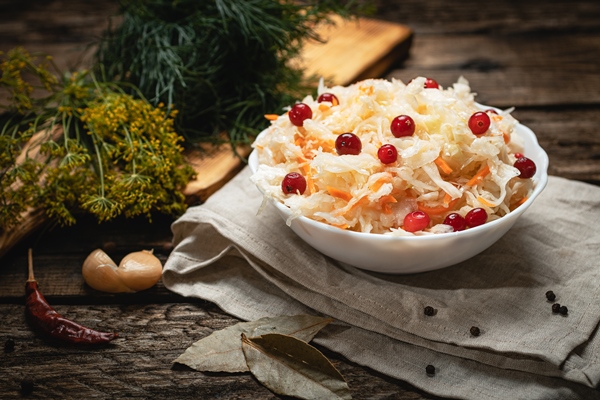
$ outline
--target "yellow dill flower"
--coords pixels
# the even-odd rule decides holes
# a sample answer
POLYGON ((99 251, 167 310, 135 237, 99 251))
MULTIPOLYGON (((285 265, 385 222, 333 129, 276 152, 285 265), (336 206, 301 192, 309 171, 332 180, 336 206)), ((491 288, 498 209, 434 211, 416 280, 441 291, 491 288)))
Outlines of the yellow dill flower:
POLYGON ((149 215, 156 211, 180 214, 185 208, 184 197, 181 192, 193 174, 192 168, 186 165, 180 144, 184 139, 173 130, 172 113, 163 107, 154 107, 146 101, 125 94, 111 82, 99 82, 87 71, 75 72, 58 79, 48 69, 51 58, 39 64, 23 49, 10 52, 6 58, 0 58, 0 89, 9 93, 12 109, 21 113, 24 117, 15 123, 9 121, 0 131, 0 169, 5 172, 0 178, 0 203, 10 206, 0 208, 0 228, 4 229, 18 223, 20 212, 29 207, 44 208, 48 216, 64 224, 75 223, 74 210, 92 212, 101 222, 120 216, 149 215), (27 159, 24 163, 14 166, 22 144, 33 137, 37 138, 42 156, 39 160, 27 159), (31 98, 32 87, 21 78, 25 71, 37 77, 48 93, 47 97, 31 98))

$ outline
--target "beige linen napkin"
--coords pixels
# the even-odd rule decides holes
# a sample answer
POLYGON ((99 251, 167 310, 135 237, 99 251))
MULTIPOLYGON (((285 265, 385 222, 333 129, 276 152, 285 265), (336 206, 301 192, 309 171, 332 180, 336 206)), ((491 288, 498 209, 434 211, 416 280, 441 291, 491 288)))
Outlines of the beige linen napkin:
POLYGON ((315 341, 355 362, 414 385, 438 396, 471 399, 600 399, 600 391, 595 389, 600 381, 600 335, 597 330, 600 319, 600 188, 552 176, 543 194, 501 240, 478 256, 446 269, 413 275, 386 275, 367 272, 329 259, 307 245, 288 228, 270 204, 257 216, 263 197, 249 180, 250 171, 246 168, 204 204, 190 209, 173 226, 175 248, 165 266, 163 278, 166 287, 185 296, 198 297, 214 302, 227 312, 245 320, 285 314, 308 313, 328 315, 339 321, 318 335, 315 341), (568 316, 551 313, 551 303, 544 298, 547 290, 555 291, 557 302, 568 307, 568 316), (433 378, 424 373, 428 363, 437 367, 433 378), (438 311, 432 316, 424 316, 424 306, 432 306, 438 311), (469 331, 472 326, 480 327, 481 334, 475 338, 469 331))

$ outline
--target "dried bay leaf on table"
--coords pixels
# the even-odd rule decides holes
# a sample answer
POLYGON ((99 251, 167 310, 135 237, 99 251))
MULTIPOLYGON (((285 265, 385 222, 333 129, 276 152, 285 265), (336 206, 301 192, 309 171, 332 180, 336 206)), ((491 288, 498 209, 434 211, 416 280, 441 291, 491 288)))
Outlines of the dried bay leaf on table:
POLYGON ((277 394, 296 397, 302 399, 351 399, 349 387, 341 374, 321 352, 312 346, 292 336, 274 333, 251 338, 242 335, 242 347, 249 370, 262 384, 277 394))
POLYGON ((222 372, 247 372, 248 368, 242 350, 241 333, 251 337, 271 333, 279 333, 293 336, 303 341, 308 342, 324 327, 334 320, 329 318, 307 315, 296 315, 292 316, 266 317, 255 321, 239 323, 219 331, 214 332, 210 335, 196 342, 177 358, 174 362, 186 365, 199 371, 222 372))

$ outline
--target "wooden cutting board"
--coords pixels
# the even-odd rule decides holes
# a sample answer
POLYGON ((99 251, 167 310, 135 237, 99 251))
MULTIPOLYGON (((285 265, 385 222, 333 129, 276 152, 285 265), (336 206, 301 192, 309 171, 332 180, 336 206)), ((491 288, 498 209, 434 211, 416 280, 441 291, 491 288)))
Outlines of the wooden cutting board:
MULTIPOLYGON (((381 77, 395 62, 407 57, 412 38, 412 32, 407 26, 374 19, 362 18, 347 21, 337 16, 333 18, 334 24, 321 26, 317 31, 324 42, 311 41, 305 44, 298 63, 305 69, 307 76, 324 77, 330 85, 347 85, 363 79, 381 77)), ((237 148, 238 156, 236 156, 229 145, 223 145, 217 148, 207 146, 200 150, 191 150, 186 153, 187 160, 198 176, 188 184, 184 191, 189 203, 197 203, 205 200, 245 166, 242 159, 250 153, 250 147, 237 148)))

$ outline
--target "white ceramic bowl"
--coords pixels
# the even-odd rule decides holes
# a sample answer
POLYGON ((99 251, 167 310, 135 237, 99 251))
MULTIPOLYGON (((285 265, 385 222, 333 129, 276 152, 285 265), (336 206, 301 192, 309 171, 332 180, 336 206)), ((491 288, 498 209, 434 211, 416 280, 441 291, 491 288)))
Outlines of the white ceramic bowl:
MULTIPOLYGON (((292 219, 291 228, 294 232, 315 249, 332 258, 362 269, 391 274, 403 274, 429 271, 450 266, 471 258, 489 247, 502 237, 531 205, 546 186, 548 179, 548 156, 540 146, 534 133, 524 125, 519 124, 516 130, 524 142, 524 155, 536 162, 537 171, 533 179, 535 186, 533 192, 526 202, 510 213, 494 221, 463 231, 423 236, 395 236, 347 231, 304 217, 292 219)), ((289 208, 275 200, 274 205, 285 223, 290 214, 289 208)), ((254 150, 249 157, 249 167, 254 174, 258 167, 258 156, 254 150)))

